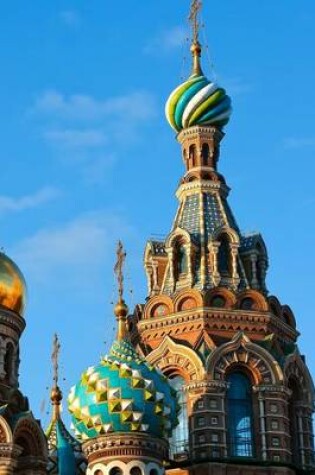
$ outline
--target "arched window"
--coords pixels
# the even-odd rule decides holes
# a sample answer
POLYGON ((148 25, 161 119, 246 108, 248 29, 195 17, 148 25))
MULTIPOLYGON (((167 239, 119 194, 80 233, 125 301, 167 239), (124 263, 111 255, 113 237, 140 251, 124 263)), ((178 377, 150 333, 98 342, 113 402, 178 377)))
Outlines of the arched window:
POLYGON ((202 166, 210 166, 209 161, 210 152, 209 151, 209 145, 205 143, 205 144, 202 145, 202 166))
POLYGON ((169 440, 170 446, 170 452, 173 457, 177 455, 188 454, 188 424, 187 403, 187 399, 186 395, 184 391, 185 381, 181 376, 176 376, 170 380, 171 386, 176 390, 177 396, 177 401, 180 407, 180 412, 178 417, 179 423, 173 431, 172 436, 169 440))
POLYGON ((115 466, 111 468, 109 472, 109 475, 123 475, 123 472, 121 468, 117 466, 115 466))
POLYGON ((130 471, 130 475, 142 475, 142 472, 140 468, 141 467, 135 466, 133 467, 132 467, 130 471))
POLYGON ((212 307, 219 308, 224 308, 226 305, 226 300, 223 296, 219 295, 214 295, 211 300, 210 302, 210 306, 212 307))
POLYGON ((196 147, 195 145, 191 145, 189 148, 189 162, 191 167, 195 167, 196 165, 196 147))
POLYGON ((218 254, 218 269, 221 276, 222 277, 227 277, 231 275, 231 261, 230 248, 229 241, 226 235, 222 235, 220 239, 220 244, 218 254))
POLYGON ((178 242, 176 245, 175 250, 175 261, 176 275, 177 279, 181 274, 184 274, 188 272, 188 261, 187 252, 184 245, 183 244, 178 242))
POLYGON ((246 310, 251 311, 249 310, 254 310, 256 309, 256 305, 255 301, 251 298, 249 297, 245 297, 241 302, 240 307, 242 310, 246 310))
POLYGON ((229 455, 232 457, 253 457, 254 450, 253 437, 253 424, 252 401, 252 394, 251 383, 248 377, 243 373, 239 371, 230 374, 227 379, 229 386, 227 393, 227 417, 228 443, 229 455))

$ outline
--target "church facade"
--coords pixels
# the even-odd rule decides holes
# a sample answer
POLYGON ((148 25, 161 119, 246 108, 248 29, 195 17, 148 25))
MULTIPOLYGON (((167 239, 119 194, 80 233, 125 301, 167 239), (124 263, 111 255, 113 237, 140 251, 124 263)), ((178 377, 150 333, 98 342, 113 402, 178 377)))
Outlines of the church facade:
POLYGON ((184 171, 176 194, 179 204, 170 232, 165 240, 148 240, 144 254, 144 267, 147 278, 148 294, 145 304, 138 304, 131 315, 123 298, 123 268, 125 253, 120 242, 117 251, 118 302, 115 308, 117 335, 108 355, 84 371, 80 380, 71 390, 68 400, 72 421, 73 436, 62 422, 60 407, 63 396, 58 384, 59 341, 54 341, 54 381, 51 394, 52 408, 51 422, 45 433, 32 413, 27 400, 18 387, 19 341, 24 329, 25 282, 20 270, 4 253, 0 253, 0 475, 45 475, 182 475, 306 475, 315 473, 313 432, 314 386, 303 355, 299 353, 297 323, 291 308, 269 292, 266 280, 269 263, 267 247, 260 233, 243 235, 228 203, 229 187, 219 169, 220 145, 232 111, 231 100, 224 89, 207 78, 202 72, 198 17, 200 2, 193 0, 190 17, 193 31, 191 49, 193 66, 191 76, 171 93, 166 105, 167 120, 177 134, 184 171))

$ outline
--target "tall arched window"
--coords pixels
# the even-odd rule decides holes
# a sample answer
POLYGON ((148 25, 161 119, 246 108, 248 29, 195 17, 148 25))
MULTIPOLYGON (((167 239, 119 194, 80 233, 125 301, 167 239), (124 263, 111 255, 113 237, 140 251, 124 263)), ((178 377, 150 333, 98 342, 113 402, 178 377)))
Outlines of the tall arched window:
POLYGON ((250 379, 243 373, 239 371, 230 374, 227 379, 229 386, 227 393, 227 417, 228 443, 229 455, 232 457, 253 457, 254 453, 253 432, 252 392, 250 379))
POLYGON ((229 240, 227 236, 226 235, 222 235, 219 240, 220 244, 218 254, 218 269, 221 276, 222 277, 227 277, 231 275, 231 260, 230 249, 229 240))
POLYGON ((189 160, 191 168, 196 166, 196 146, 194 145, 190 145, 189 150, 189 160))
POLYGON ((209 145, 205 143, 205 144, 202 145, 202 165, 205 166, 209 166, 209 158, 210 154, 209 149, 209 145))
POLYGON ((171 386, 176 390, 177 396, 177 400, 180 407, 180 412, 178 416, 179 423, 172 433, 172 437, 169 439, 171 456, 176 457, 176 455, 188 454, 188 425, 187 402, 187 398, 184 392, 185 380, 180 376, 176 376, 170 380, 171 386))
POLYGON ((178 242, 176 245, 175 250, 175 261, 176 274, 177 279, 181 274, 184 274, 188 272, 188 261, 187 252, 184 245, 183 244, 178 242))

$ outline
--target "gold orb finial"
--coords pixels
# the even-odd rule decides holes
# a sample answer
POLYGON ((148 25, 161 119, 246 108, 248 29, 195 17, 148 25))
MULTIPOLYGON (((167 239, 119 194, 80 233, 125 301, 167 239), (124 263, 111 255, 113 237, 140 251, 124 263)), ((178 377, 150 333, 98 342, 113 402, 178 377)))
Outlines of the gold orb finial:
POLYGON ((114 271, 117 277, 118 287, 118 301, 114 309, 114 312, 118 321, 118 326, 117 339, 121 340, 125 338, 127 333, 126 326, 126 321, 128 314, 128 307, 125 302, 123 298, 124 288, 124 276, 123 269, 126 257, 126 253, 122 243, 119 239, 117 246, 117 252, 116 250, 117 260, 114 269, 114 271))
POLYGON ((54 412, 53 416, 54 420, 59 419, 60 415, 60 408, 61 402, 63 398, 62 392, 58 386, 59 376, 59 359, 61 346, 58 337, 55 333, 53 340, 53 349, 51 358, 53 367, 53 386, 51 392, 51 401, 54 408, 54 412))

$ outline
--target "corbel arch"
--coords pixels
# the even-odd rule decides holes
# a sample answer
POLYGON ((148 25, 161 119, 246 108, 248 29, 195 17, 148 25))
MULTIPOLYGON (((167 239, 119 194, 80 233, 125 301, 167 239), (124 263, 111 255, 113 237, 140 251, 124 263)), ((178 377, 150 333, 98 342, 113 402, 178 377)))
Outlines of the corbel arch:
POLYGON ((203 298, 201 294, 198 290, 192 289, 190 290, 184 290, 178 293, 175 298, 174 301, 174 308, 175 312, 177 312, 187 310, 191 308, 195 308, 202 307, 203 305, 203 298))
POLYGON ((147 360, 154 366, 159 368, 162 372, 164 374, 168 376, 179 375, 183 377, 187 383, 190 381, 203 379, 204 375, 204 369, 202 361, 194 351, 188 347, 175 342, 168 336, 167 336, 156 349, 147 356, 147 360))
POLYGON ((281 304, 277 297, 272 295, 273 296, 269 296, 267 300, 268 300, 269 308, 270 310, 276 317, 281 318, 282 308, 281 304))
POLYGON ((229 289, 225 287, 217 287, 214 289, 212 289, 207 292, 205 296, 205 305, 209 307, 214 306, 213 304, 213 300, 217 297, 224 299, 225 303, 222 307, 223 308, 231 309, 235 306, 236 302, 236 296, 234 292, 233 292, 229 289))
POLYGON ((206 363, 208 378, 216 380, 225 380, 228 372, 234 367, 242 367, 251 373, 256 385, 261 384, 282 384, 284 378, 283 373, 279 364, 265 349, 254 343, 242 332, 238 332, 232 340, 214 350, 209 356, 206 363))
POLYGON ((288 305, 283 305, 281 311, 281 317, 284 322, 294 328, 296 328, 296 320, 292 310, 291 309, 288 305))
POLYGON ((47 449, 47 442, 44 434, 42 430, 39 426, 37 422, 31 417, 22 417, 17 423, 14 429, 13 436, 13 443, 19 445, 23 450, 21 458, 28 456, 37 457, 45 460, 48 456, 47 449))
POLYGON ((12 431, 8 423, 4 417, 2 416, 0 416, 0 443, 11 444, 13 443, 13 436, 12 431))
POLYGON ((239 245, 240 242, 239 237, 235 230, 227 226, 221 226, 216 229, 213 234, 213 240, 218 241, 220 240, 221 236, 225 235, 228 237, 231 244, 239 245))
POLYGON ((258 311, 266 311, 266 313, 269 309, 268 301, 267 300, 263 294, 253 289, 248 289, 243 292, 239 293, 237 297, 237 305, 236 305, 238 309, 258 311), (242 307, 242 303, 247 299, 253 301, 253 307, 251 308, 246 309, 245 307, 242 307))
POLYGON ((303 396, 303 400, 313 407, 313 403, 315 399, 315 390, 313 381, 309 371, 307 367, 303 361, 301 356, 298 351, 289 356, 286 360, 284 368, 285 383, 287 387, 290 379, 293 378, 297 381, 301 389, 301 393, 303 396))
POLYGON ((165 295, 157 295, 149 300, 145 307, 144 312, 144 317, 147 318, 151 318, 157 316, 156 314, 155 316, 155 310, 160 306, 164 306, 165 310, 165 315, 169 314, 174 313, 174 305, 172 300, 169 296, 165 295))

